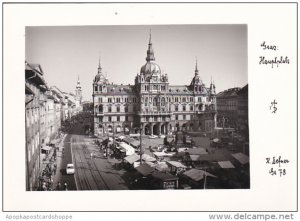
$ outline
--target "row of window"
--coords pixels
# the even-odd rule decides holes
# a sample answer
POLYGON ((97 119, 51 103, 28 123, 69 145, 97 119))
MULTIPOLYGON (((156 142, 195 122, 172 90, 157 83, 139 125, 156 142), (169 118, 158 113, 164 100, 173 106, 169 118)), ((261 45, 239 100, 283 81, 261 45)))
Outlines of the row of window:
MULTIPOLYGON (((157 104, 157 102, 161 102, 162 104, 160 105, 164 105, 166 101, 173 102, 194 102, 194 97, 173 97, 173 96, 165 99, 164 97, 160 98, 161 97, 153 97, 155 98, 149 97, 141 98, 141 102, 150 103, 154 102, 153 103, 157 104)), ((140 101, 137 97, 123 97, 108 97, 107 103, 117 103, 126 102, 124 103, 131 102, 136 103, 140 101)), ((196 97, 196 100, 199 102, 206 102, 206 97, 196 97)), ((99 96, 98 101, 99 103, 103 103, 103 98, 99 96)))
POLYGON ((166 86, 164 85, 144 85, 144 88, 143 86, 144 91, 150 91, 148 90, 153 91, 151 90, 165 91, 166 90, 166 86))
MULTIPOLYGON (((99 118, 98 116, 98 121, 101 122, 103 122, 103 118, 101 115, 99 118)), ((116 122, 120 122, 120 116, 117 116, 116 118, 116 122)), ((108 118, 108 122, 112 122, 112 118, 110 115, 108 118)), ((129 117, 127 116, 125 116, 125 121, 129 121, 129 117)))

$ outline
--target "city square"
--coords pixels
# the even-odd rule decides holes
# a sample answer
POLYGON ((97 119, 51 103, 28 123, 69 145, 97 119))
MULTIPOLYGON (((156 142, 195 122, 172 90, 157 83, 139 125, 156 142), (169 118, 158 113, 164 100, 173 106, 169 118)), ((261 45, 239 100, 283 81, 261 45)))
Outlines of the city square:
MULTIPOLYGON (((47 75, 46 68, 39 64, 32 48, 25 63, 26 126, 26 190, 32 191, 95 190, 144 190, 167 189, 250 189, 248 110, 248 88, 246 66, 241 67, 245 72, 236 75, 242 74, 244 81, 230 83, 218 75, 204 76, 201 68, 205 60, 196 56, 193 60, 193 73, 174 84, 171 77, 179 77, 171 73, 166 73, 157 58, 155 43, 161 41, 154 36, 160 30, 155 27, 145 34, 148 38, 144 45, 144 52, 146 63, 142 64, 137 74, 127 74, 134 83, 118 82, 118 75, 110 77, 103 62, 105 55, 98 56, 92 77, 88 77, 77 73, 77 84, 72 84, 67 78, 68 88, 74 88, 75 92, 66 92, 63 83, 59 86, 49 86, 45 79, 47 75), (218 83, 222 85, 219 91, 218 83)), ((39 29, 32 27, 28 29, 29 36, 39 29)), ((237 27, 235 31, 245 33, 245 27, 237 27)), ((210 31, 202 27, 199 32, 210 31)), ((111 54, 118 49, 113 48, 111 54)), ((244 56, 248 51, 243 51, 244 56)))

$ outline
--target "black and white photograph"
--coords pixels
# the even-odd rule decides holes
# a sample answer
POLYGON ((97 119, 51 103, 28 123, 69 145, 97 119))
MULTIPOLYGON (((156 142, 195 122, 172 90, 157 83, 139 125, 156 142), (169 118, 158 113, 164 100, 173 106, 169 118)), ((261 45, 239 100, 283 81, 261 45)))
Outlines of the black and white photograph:
POLYGON ((26 163, 26 191, 135 190, 158 190, 215 189, 250 189, 249 152, 247 45, 247 25, 202 25, 89 26, 61 26, 25 27, 25 79, 26 163))
POLYGON ((43 219, 80 220, 84 219, 133 220, 135 212, 144 212, 136 216, 146 221, 166 219, 183 220, 193 219, 208 220, 251 220, 258 219, 271 220, 292 219, 298 212, 298 20, 298 3, 241 2, 137 3, 64 2, 2 3, 3 86, 2 209, 7 220, 20 219, 43 219))

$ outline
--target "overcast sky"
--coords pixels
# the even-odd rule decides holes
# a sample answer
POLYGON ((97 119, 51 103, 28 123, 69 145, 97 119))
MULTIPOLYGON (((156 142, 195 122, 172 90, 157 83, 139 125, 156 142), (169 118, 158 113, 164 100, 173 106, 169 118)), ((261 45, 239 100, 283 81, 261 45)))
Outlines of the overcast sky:
POLYGON ((99 55, 101 59, 102 72, 107 74, 109 81, 118 84, 134 84, 135 75, 139 72, 142 65, 146 63, 146 53, 148 45, 150 28, 152 35, 152 41, 156 62, 169 77, 169 83, 175 85, 188 85, 194 75, 196 57, 197 57, 199 73, 207 87, 213 77, 217 92, 233 87, 241 87, 247 84, 248 80, 247 71, 247 25, 161 25, 159 26, 81 26, 59 27, 26 27, 26 62, 40 64, 44 72, 46 82, 50 86, 55 85, 63 91, 75 93, 76 82, 79 75, 83 91, 83 100, 92 100, 92 84, 97 71, 99 55))

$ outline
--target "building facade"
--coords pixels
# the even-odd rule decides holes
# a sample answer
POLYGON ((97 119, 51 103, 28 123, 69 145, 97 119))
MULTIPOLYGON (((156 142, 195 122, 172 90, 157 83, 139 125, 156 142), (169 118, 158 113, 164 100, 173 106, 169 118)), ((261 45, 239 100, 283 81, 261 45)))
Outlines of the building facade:
POLYGON ((221 92, 217 94, 218 116, 217 122, 219 127, 229 128, 233 128, 242 131, 248 131, 248 84, 242 88, 238 87, 228 89, 221 92))
POLYGON ((115 130, 115 132, 136 133, 142 132, 142 134, 153 134, 158 135, 180 130, 187 131, 191 131, 212 132, 216 126, 216 90, 215 85, 211 82, 210 87, 206 87, 202 81, 196 63, 195 74, 189 85, 170 85, 167 74, 162 72, 160 66, 156 63, 150 35, 146 59, 146 63, 141 67, 140 72, 135 77, 134 85, 122 85, 111 84, 106 76, 103 75, 100 60, 98 67, 98 72, 93 81, 93 97, 94 119, 94 133, 96 136, 106 134, 115 130))
POLYGON ((44 105, 45 97, 46 85, 45 81, 43 77, 43 72, 40 65, 34 64, 29 64, 25 61, 25 112, 26 148, 26 190, 34 190, 38 188, 39 183, 39 179, 41 164, 41 148, 42 142, 44 142, 41 138, 45 137, 45 110, 44 105))

